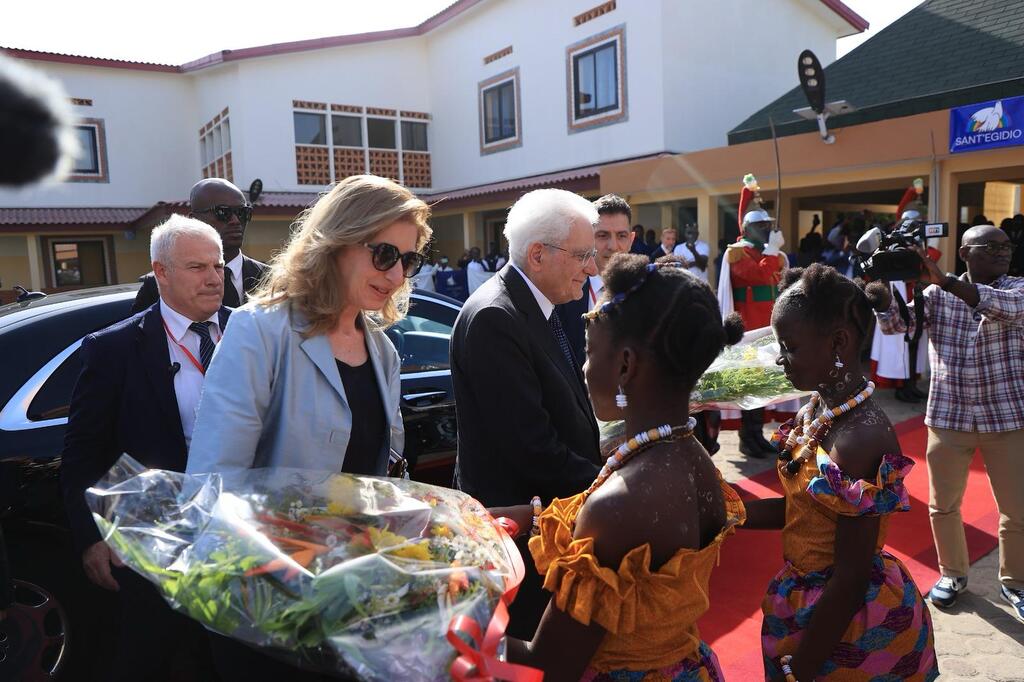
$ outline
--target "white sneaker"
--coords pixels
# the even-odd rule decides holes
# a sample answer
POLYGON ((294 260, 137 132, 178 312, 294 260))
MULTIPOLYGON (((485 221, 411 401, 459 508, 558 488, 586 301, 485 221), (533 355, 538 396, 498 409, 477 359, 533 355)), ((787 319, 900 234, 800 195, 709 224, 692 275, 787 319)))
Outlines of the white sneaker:
POLYGON ((938 607, 947 608, 953 606, 957 599, 959 593, 966 589, 967 585, 967 577, 955 577, 942 575, 930 591, 928 596, 931 602, 938 607))

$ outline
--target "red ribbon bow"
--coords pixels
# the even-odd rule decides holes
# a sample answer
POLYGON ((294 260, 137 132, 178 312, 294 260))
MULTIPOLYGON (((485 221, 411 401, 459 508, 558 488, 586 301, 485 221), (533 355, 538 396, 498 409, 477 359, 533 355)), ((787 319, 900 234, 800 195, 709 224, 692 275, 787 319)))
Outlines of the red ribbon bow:
POLYGON ((494 521, 511 561, 512 575, 506 578, 506 589, 484 634, 475 620, 465 615, 460 615, 453 618, 447 634, 447 639, 459 654, 450 669, 452 679, 458 682, 490 682, 494 680, 504 680, 510 682, 542 682, 544 672, 525 666, 513 664, 500 660, 497 650, 509 622, 508 604, 512 602, 525 573, 524 563, 512 539, 518 532, 517 524, 510 519, 501 518, 494 521))

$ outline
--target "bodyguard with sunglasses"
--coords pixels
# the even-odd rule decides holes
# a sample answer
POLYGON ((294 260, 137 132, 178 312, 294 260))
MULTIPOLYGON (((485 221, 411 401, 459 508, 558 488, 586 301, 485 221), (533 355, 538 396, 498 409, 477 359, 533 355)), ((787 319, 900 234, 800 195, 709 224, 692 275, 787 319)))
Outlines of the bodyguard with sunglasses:
MULTIPOLYGON (((929 511, 941 576, 928 595, 935 606, 950 608, 967 585, 969 559, 960 507, 975 449, 981 450, 999 512, 1000 592, 1018 620, 1024 622, 1024 384, 1024 278, 1007 276, 1013 248, 1006 233, 992 225, 978 225, 965 232, 959 253, 968 269, 962 277, 943 273, 922 249, 922 281, 931 285, 924 290, 924 320, 910 318, 911 332, 915 322, 929 326, 929 358, 932 371, 925 422, 929 430, 927 461, 930 480, 929 511)), ((907 330, 894 303, 877 317, 884 333, 903 333, 907 330)))
MULTIPOLYGON (((218 178, 203 179, 194 185, 190 193, 190 217, 200 220, 210 225, 221 235, 225 257, 223 305, 234 308, 243 304, 269 268, 266 264, 244 255, 241 251, 246 227, 252 216, 252 208, 241 191, 229 181, 218 178)), ((141 277, 142 284, 132 308, 133 314, 146 309, 159 299, 153 272, 141 277)))
MULTIPOLYGON (((208 371, 186 467, 189 473, 222 472, 253 468, 278 467, 384 476, 403 450, 404 435, 400 404, 400 356, 384 330, 404 317, 411 288, 409 282, 423 263, 421 252, 430 238, 429 207, 405 188, 385 178, 365 175, 344 178, 302 215, 285 249, 272 261, 270 274, 248 303, 234 312, 208 371)), ((309 676, 225 638, 211 637, 218 670, 224 680, 306 680, 309 676)))

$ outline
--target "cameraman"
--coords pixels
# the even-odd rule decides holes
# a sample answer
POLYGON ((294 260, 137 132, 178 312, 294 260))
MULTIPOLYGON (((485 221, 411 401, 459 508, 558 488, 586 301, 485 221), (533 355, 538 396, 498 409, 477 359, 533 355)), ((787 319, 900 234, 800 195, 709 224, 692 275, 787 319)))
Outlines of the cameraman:
MULTIPOLYGON (((927 461, 930 479, 929 513, 942 576, 928 594, 933 604, 940 607, 951 607, 967 584, 969 561, 960 507, 974 450, 981 449, 1000 515, 999 538, 1001 596, 1012 606, 1014 616, 1024 623, 1024 469, 1021 458, 1024 454, 1024 278, 1007 276, 1013 248, 1005 232, 991 225, 979 225, 965 231, 959 253, 968 268, 964 276, 945 275, 922 247, 916 250, 921 257, 921 282, 929 286, 924 290, 923 323, 929 327, 929 353, 932 372, 925 422, 929 430, 927 461)), ((907 331, 894 300, 877 318, 884 333, 903 333, 907 331)), ((910 325, 912 333, 917 318, 911 309, 910 325)))

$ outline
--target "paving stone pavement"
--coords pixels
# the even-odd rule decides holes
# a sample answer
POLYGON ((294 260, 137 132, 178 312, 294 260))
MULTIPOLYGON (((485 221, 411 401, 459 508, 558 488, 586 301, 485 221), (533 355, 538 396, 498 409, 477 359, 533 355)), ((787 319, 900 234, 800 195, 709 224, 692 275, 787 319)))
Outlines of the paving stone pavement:
MULTIPOLYGON (((944 611, 929 605, 932 614, 941 680, 945 682, 1024 682, 1024 625, 1012 617, 1010 607, 1000 598, 998 583, 998 551, 994 550, 971 566, 968 589, 953 608, 944 611)), ((770 460, 751 460, 739 454, 737 432, 722 432, 720 440, 723 449, 713 458, 726 480, 735 480, 769 470, 773 464, 770 460)), ((876 398, 894 424, 924 413, 924 404, 908 405, 894 400, 891 390, 878 390, 876 398)), ((932 585, 918 585, 925 594, 932 585)))

